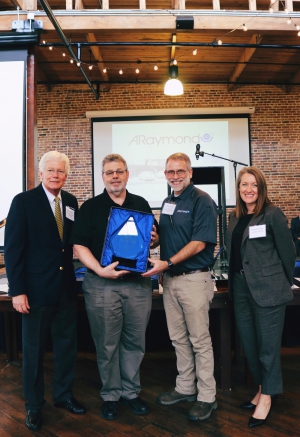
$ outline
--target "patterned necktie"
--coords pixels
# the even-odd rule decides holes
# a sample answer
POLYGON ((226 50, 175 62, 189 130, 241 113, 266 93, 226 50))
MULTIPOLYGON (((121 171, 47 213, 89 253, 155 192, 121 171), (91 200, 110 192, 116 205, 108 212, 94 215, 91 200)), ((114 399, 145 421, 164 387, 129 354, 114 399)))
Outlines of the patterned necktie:
POLYGON ((60 199, 59 197, 55 197, 55 218, 57 226, 61 241, 63 241, 63 224, 61 212, 60 205, 60 199))

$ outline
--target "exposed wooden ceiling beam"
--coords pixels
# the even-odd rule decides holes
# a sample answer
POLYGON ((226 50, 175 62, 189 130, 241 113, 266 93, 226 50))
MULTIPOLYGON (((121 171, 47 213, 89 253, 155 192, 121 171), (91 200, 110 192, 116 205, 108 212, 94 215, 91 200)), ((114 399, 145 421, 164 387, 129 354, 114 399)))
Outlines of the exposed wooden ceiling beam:
POLYGON ((81 10, 85 9, 84 7, 83 0, 75 0, 75 10, 81 10))
MULTIPOLYGON (((82 31, 85 32, 93 32, 107 30, 147 30, 154 29, 176 30, 176 21, 173 15, 162 14, 140 15, 136 14, 130 15, 101 15, 101 10, 97 13, 93 14, 86 10, 82 12, 74 10, 68 14, 60 14, 53 10, 53 12, 62 29, 66 32, 82 31)), ((211 15, 194 15, 194 30, 232 30, 240 27, 243 19, 247 20, 247 15, 244 17, 239 17, 228 14, 226 17, 213 15, 213 10, 211 15)), ((291 28, 287 23, 285 13, 278 19, 271 14, 267 17, 260 17, 259 20, 248 20, 247 25, 248 31, 253 31, 257 33, 271 31, 291 32, 291 28)), ((35 20, 42 20, 45 32, 53 30, 53 26, 49 19, 42 13, 35 11, 35 20)), ((1 15, 0 24, 0 31, 11 31, 12 16, 10 15, 1 15)), ((27 12, 20 11, 20 19, 27 19, 27 12)))
POLYGON ((296 85, 293 84, 298 83, 300 82, 300 70, 298 70, 294 75, 290 81, 290 84, 286 86, 286 92, 289 93, 291 92, 296 85))
MULTIPOLYGON (((232 74, 229 79, 230 84, 228 86, 228 91, 233 90, 231 89, 235 86, 233 82, 237 82, 238 79, 242 72, 253 55, 256 49, 257 48, 246 48, 240 57, 238 63, 235 68, 234 72, 232 74)), ((261 35, 253 34, 249 42, 249 44, 258 44, 262 41, 262 37, 261 35)))
MULTIPOLYGON (((90 48, 96 61, 97 61, 97 65, 102 76, 105 82, 109 82, 109 74, 107 72, 103 72, 104 67, 105 69, 105 64, 99 47, 97 46, 91 46, 90 48)), ((88 33, 86 36, 87 41, 90 42, 97 42, 95 35, 92 33, 88 33)), ((109 83, 105 85, 108 91, 110 89, 110 85, 109 83)))
POLYGON ((38 81, 43 81, 45 82, 50 81, 50 78, 47 74, 40 66, 37 62, 36 64, 37 74, 38 81))
MULTIPOLYGON (((174 46, 171 47, 170 59, 173 60, 175 59, 175 55, 176 47, 174 46)), ((176 43, 176 34, 172 34, 172 43, 176 43)))
MULTIPOLYGON (((37 70, 37 78, 38 82, 45 82, 43 83, 51 82, 51 79, 41 67, 40 67, 38 63, 36 66, 37 70)), ((51 92, 54 85, 47 84, 45 86, 48 92, 51 92)))
POLYGON ((293 10, 293 0, 285 0, 285 8, 287 8, 291 13, 293 10))
POLYGON ((21 10, 25 8, 23 8, 24 0, 15 0, 15 2, 14 2, 16 5, 17 7, 18 5, 21 10))
POLYGON ((255 11, 257 9, 256 0, 249 0, 249 10, 251 11, 255 11))
POLYGON ((14 2, 21 10, 28 11, 37 10, 37 0, 14 0, 14 2))
POLYGON ((180 9, 184 10, 185 8, 185 4, 186 0, 172 0, 172 8, 175 9, 180 9))

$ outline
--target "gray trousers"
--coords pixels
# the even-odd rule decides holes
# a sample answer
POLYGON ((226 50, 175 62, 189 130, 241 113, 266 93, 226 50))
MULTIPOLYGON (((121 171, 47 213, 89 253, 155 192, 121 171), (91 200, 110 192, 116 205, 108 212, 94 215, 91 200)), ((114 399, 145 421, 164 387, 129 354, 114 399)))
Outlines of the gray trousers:
POLYGON ((99 373, 102 383, 101 396, 104 401, 117 401, 120 397, 131 399, 137 397, 141 389, 140 382, 140 365, 145 353, 145 332, 150 316, 152 301, 152 293, 151 280, 140 276, 126 278, 126 275, 116 280, 101 278, 97 275, 89 272, 85 276, 83 287, 86 309, 96 350, 99 373))
POLYGON ((234 307, 235 319, 245 353, 248 365, 254 380, 257 384, 262 385, 262 394, 274 395, 283 391, 282 376, 280 360, 280 354, 282 334, 284 322, 286 304, 269 307, 262 307, 257 304, 253 298, 247 284, 246 277, 239 273, 235 273, 233 284, 234 307))

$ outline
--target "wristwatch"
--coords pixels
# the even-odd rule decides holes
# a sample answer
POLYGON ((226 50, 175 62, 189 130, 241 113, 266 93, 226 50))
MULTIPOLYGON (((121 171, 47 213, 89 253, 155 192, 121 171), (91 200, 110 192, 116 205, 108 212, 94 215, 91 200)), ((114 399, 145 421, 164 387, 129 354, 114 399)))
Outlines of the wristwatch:
POLYGON ((172 261, 169 259, 167 261, 169 269, 170 268, 173 266, 173 265, 172 261))

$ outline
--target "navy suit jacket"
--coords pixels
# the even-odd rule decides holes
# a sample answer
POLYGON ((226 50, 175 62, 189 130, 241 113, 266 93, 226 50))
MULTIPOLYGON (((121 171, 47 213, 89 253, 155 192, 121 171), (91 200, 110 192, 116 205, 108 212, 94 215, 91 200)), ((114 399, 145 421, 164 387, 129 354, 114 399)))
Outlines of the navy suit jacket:
MULTIPOLYGON (((256 217, 252 217, 244 232, 242 241, 241 250, 242 263, 248 286, 253 297, 258 304, 263 307, 268 307, 282 304, 292 299, 293 295, 291 288, 295 263, 295 249, 290 231, 287 224, 287 220, 282 211, 277 206, 269 205, 264 208, 261 214, 256 217), (249 239, 249 227, 266 224, 266 237, 260 238, 249 239)), ((231 254, 232 233, 238 222, 234 212, 229 215, 229 222, 225 238, 226 247, 229 259, 229 275, 228 280, 229 294, 232 299, 233 291, 233 274, 231 254)))
POLYGON ((18 194, 13 200, 7 218, 5 233, 4 251, 6 271, 9 284, 9 295, 14 296, 24 294, 28 296, 29 305, 51 305, 56 303, 62 286, 65 287, 71 299, 76 297, 76 282, 72 260, 73 256, 72 246, 69 242, 70 234, 74 222, 66 217, 66 206, 73 208, 76 216, 78 209, 77 199, 68 192, 61 190, 63 213, 64 230, 63 243, 60 239, 54 215, 41 183, 39 186, 29 191, 18 194))

